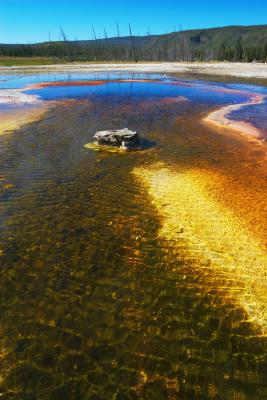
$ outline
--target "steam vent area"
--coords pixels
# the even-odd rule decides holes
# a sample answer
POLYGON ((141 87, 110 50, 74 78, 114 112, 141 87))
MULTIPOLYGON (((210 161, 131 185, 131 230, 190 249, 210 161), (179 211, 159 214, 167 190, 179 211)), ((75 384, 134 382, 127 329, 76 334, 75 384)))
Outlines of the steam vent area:
POLYGON ((0 325, 0 398, 6 400, 267 400, 267 83, 235 78, 203 77, 169 74, 115 72, 89 73, 74 71, 67 73, 63 69, 54 73, 47 71, 0 72, 0 294, 1 304, 0 325))

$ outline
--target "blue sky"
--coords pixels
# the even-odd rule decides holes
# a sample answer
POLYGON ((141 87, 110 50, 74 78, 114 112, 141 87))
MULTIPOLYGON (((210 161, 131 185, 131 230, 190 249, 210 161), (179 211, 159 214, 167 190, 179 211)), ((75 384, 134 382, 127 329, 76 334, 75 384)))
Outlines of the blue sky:
POLYGON ((103 1, 99 0, 0 0, 0 43, 30 43, 48 40, 50 32, 51 40, 59 40, 59 28, 61 24, 69 39, 91 39, 92 32, 91 25, 93 24, 98 35, 103 36, 104 27, 110 37, 116 34, 116 22, 119 23, 121 34, 128 35, 128 23, 131 23, 134 34, 146 34, 148 26, 152 34, 164 33, 172 31, 181 24, 184 29, 189 29, 231 25, 250 25, 267 24, 267 0, 217 0, 152 0, 107 0, 103 1))

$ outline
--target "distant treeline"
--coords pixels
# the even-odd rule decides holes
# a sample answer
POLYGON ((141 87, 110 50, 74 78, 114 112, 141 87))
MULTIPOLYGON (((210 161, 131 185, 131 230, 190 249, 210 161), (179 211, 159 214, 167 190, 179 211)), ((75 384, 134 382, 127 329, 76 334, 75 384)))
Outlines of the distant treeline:
POLYGON ((229 27, 200 30, 183 31, 181 27, 175 32, 163 35, 157 35, 133 36, 131 26, 129 26, 129 36, 121 38, 118 31, 118 37, 108 38, 105 30, 105 38, 97 39, 93 28, 93 39, 86 41, 68 41, 61 27, 62 40, 57 42, 51 41, 43 43, 26 45, 0 45, 0 56, 17 57, 48 57, 70 61, 137 61, 209 61, 214 60, 223 61, 250 62, 254 61, 267 62, 267 25, 263 26, 237 27, 229 27))

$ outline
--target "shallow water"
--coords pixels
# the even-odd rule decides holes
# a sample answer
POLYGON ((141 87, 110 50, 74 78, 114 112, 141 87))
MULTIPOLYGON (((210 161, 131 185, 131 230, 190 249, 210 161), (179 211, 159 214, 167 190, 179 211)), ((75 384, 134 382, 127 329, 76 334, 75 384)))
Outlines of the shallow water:
POLYGON ((249 106, 245 107, 241 110, 234 112, 231 113, 231 119, 238 121, 244 121, 248 122, 261 129, 262 131, 262 136, 266 141, 267 137, 267 131, 266 127, 267 123, 267 104, 266 100, 263 104, 259 104, 255 106, 249 106))
POLYGON ((26 93, 37 95, 43 100, 65 99, 74 98, 80 98, 87 97, 91 95, 131 95, 142 97, 151 97, 156 96, 157 98, 183 96, 187 97, 195 101, 211 103, 217 102, 219 104, 227 104, 230 102, 236 103, 244 101, 247 99, 247 95, 241 93, 243 92, 233 94, 221 92, 219 87, 210 86, 190 83, 186 82, 180 82, 176 85, 168 80, 162 81, 159 80, 151 83, 149 81, 145 82, 124 82, 123 81, 113 82, 106 84, 94 86, 78 86, 46 87, 44 88, 26 91, 26 93))
MULTIPOLYGON (((226 82, 219 82, 205 81, 197 79, 170 77, 157 74, 142 74, 110 73, 106 74, 78 73, 67 74, 62 72, 51 73, 26 74, 10 74, 2 75, 0 83, 0 96, 2 90, 22 89, 34 84, 66 82, 66 86, 56 87, 47 87, 40 89, 32 89, 23 93, 36 95, 43 100, 49 100, 87 98, 93 95, 114 95, 112 94, 151 97, 156 96, 157 98, 169 96, 171 97, 180 96, 184 96, 195 102, 210 104, 225 105, 245 102, 253 96, 253 94, 267 96, 267 91, 266 87, 253 84, 226 82), (74 86, 67 86, 76 82, 85 82, 91 80, 96 81, 114 81, 108 84, 87 86, 72 85, 74 86), (126 79, 140 80, 140 82, 122 82, 126 79), (157 81, 156 83, 149 83, 148 80, 157 81), (147 80, 147 82, 142 82, 142 80, 147 80)), ((267 103, 265 100, 263 104, 255 104, 252 108, 249 106, 230 113, 229 118, 238 121, 243 121, 251 123, 261 131, 261 138, 267 139, 267 103)), ((6 105, 0 102, 0 112, 12 107, 12 105, 6 105)), ((22 103, 20 107, 26 107, 22 103)), ((14 107, 18 107, 17 103, 14 107)))
MULTIPOLYGON (((212 129, 201 123, 203 116, 218 106, 246 99, 242 94, 220 92, 214 88, 227 86, 192 82, 194 86, 144 83, 117 83, 94 87, 39 88, 35 93, 48 100, 57 98, 65 99, 48 112, 43 120, 24 127, 14 133, 0 136, 0 199, 1 323, 0 327, 1 367, 0 393, 3 399, 190 399, 267 399, 267 340, 261 321, 256 322, 238 300, 238 293, 250 295, 249 289, 239 270, 229 278, 224 269, 220 272, 200 257, 196 243, 189 254, 185 240, 159 234, 165 221, 145 188, 131 172, 139 168, 150 169, 163 164, 173 175, 186 176, 194 170, 208 189, 209 198, 234 213, 234 219, 244 225, 251 236, 266 248, 266 157, 264 147, 212 129), (98 130, 126 127, 140 131, 142 136, 154 142, 155 147, 139 152, 115 153, 95 152, 84 147, 98 130), (185 96, 189 100, 177 102, 161 101, 175 96, 185 96)), ((203 217, 211 227, 214 216, 203 211, 203 217)), ((234 251, 244 257, 237 235, 234 251)), ((187 219, 185 214, 183 229, 187 230, 187 219)), ((255 277, 255 287, 263 283, 255 277)), ((266 302, 264 296, 257 306, 266 302)))

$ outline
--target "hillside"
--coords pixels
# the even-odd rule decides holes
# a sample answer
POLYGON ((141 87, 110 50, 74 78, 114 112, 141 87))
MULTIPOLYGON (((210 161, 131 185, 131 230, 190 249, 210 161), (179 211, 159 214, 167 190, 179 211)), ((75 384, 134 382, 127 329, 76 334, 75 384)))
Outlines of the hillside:
POLYGON ((267 25, 260 26, 232 26, 217 28, 203 29, 182 31, 161 35, 116 37, 93 40, 63 41, 39 43, 30 45, 12 44, 0 44, 0 55, 12 57, 57 57, 70 60, 115 61, 128 61, 132 60, 141 61, 199 61, 222 60, 250 62, 254 60, 261 61, 267 61, 267 25))

